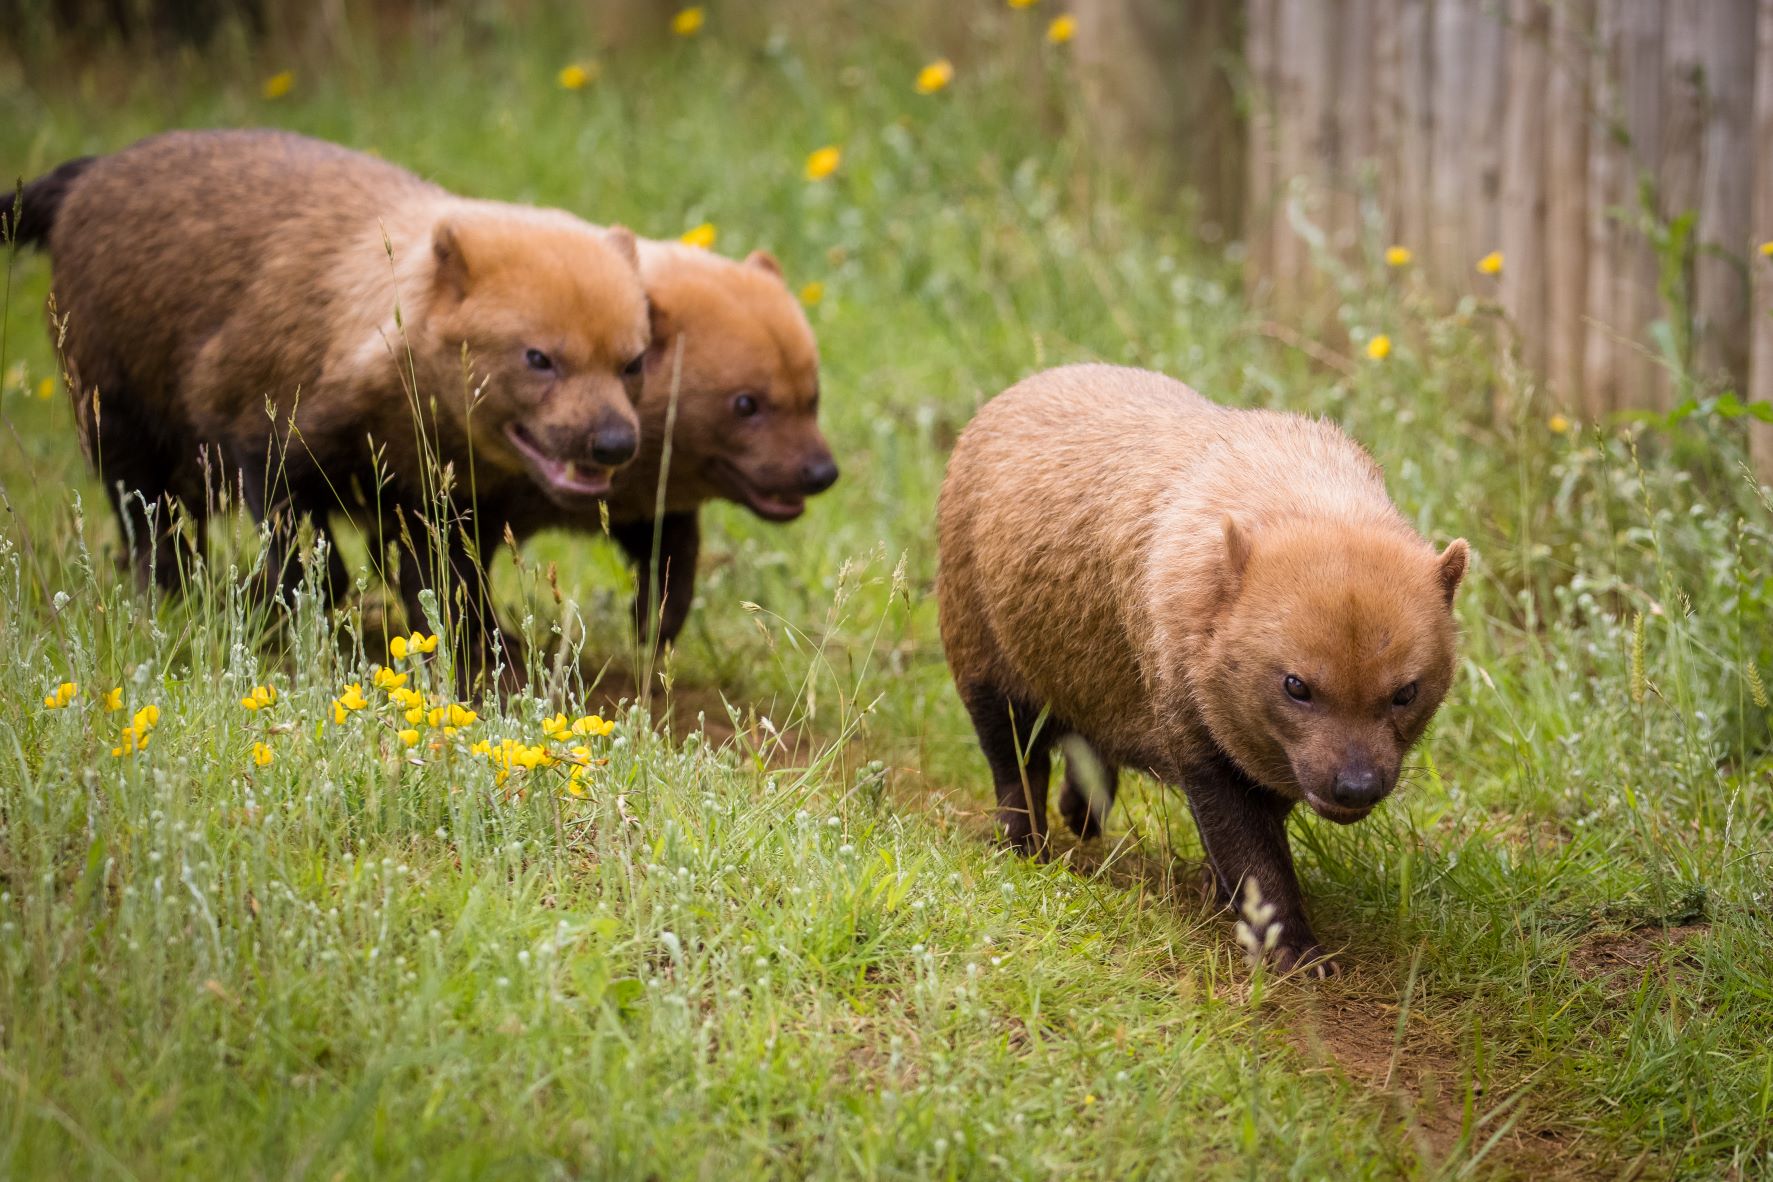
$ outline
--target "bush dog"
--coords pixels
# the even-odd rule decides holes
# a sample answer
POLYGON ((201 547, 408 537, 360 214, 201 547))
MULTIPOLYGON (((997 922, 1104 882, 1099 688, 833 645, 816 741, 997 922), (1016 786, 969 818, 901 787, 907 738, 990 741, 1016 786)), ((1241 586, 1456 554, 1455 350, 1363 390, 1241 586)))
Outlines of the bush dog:
POLYGON ((1252 880, 1273 917, 1255 932, 1279 967, 1333 972, 1307 921, 1284 824, 1297 800, 1339 824, 1360 820, 1395 787, 1404 755, 1421 735, 1453 679, 1455 635, 1451 604, 1469 558, 1463 539, 1437 553, 1396 510, 1369 455, 1332 425, 1289 414, 1222 408, 1162 374, 1090 364, 1036 374, 988 403, 959 437, 939 499, 939 610, 946 657, 994 777, 1002 828, 1011 844, 1034 852, 1044 847, 1050 746, 1068 732, 1087 745, 1084 758, 1069 758, 1060 811, 1080 837, 1099 832, 1123 764, 1184 788, 1221 900, 1240 901, 1252 880))
MULTIPOLYGON (((306 516, 321 530, 328 512, 361 510, 386 544, 409 538, 399 577, 415 625, 428 571, 448 565, 467 642, 466 677, 484 665, 489 614, 477 541, 496 545, 507 524, 520 533, 539 523, 489 512, 539 493, 557 515, 585 510, 609 492, 611 471, 634 457, 640 429, 635 407, 650 328, 633 235, 621 228, 597 229, 564 212, 460 198, 380 159, 288 133, 211 131, 163 134, 111 155, 72 161, 24 187, 11 238, 46 245, 52 260, 53 311, 84 441, 111 497, 142 578, 175 583, 181 555, 166 505, 179 500, 200 536, 218 470, 259 520, 273 523, 272 572, 291 586, 301 579, 290 559, 294 523, 306 516), (480 508, 479 518, 438 512, 437 482, 450 482, 455 505, 480 508)), ((334 552, 326 587, 341 591, 345 572, 334 552)))
MULTIPOLYGON (((690 609, 699 544, 698 507, 710 498, 731 500, 772 522, 788 522, 803 513, 806 498, 832 486, 839 472, 817 422, 820 394, 817 345, 798 300, 787 288, 779 263, 765 251, 755 251, 741 263, 692 246, 641 239, 639 245, 640 269, 652 310, 652 334, 640 398, 641 442, 636 461, 616 474, 607 500, 611 534, 638 568, 635 622, 641 638, 661 646, 677 638, 690 609)), ((578 523, 584 529, 600 528, 595 516, 578 523)))

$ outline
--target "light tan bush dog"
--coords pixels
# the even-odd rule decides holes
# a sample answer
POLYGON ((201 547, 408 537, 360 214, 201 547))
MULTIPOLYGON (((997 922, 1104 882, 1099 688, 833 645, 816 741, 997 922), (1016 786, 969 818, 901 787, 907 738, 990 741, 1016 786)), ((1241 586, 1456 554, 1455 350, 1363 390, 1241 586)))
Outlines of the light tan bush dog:
POLYGON ((1081 837, 1100 831, 1122 765, 1145 771, 1185 790, 1221 899, 1242 902, 1252 881, 1273 916, 1257 930, 1278 966, 1334 972, 1307 921, 1284 825, 1298 800, 1339 824, 1359 820, 1393 790, 1401 765, 1450 687, 1456 642, 1450 603, 1467 567, 1467 544, 1459 539, 1438 554, 1393 507, 1373 459, 1334 426, 1289 414, 1223 408, 1168 377, 1126 368, 1087 364, 1037 374, 987 403, 958 440, 940 496, 939 620, 948 662, 991 769, 1006 838, 1025 851, 1044 846, 1050 746, 1060 735, 1075 734, 1095 757, 1069 759, 1060 812, 1081 837))
MULTIPOLYGON (((621 228, 599 229, 563 212, 460 198, 379 159, 287 133, 214 131, 161 134, 111 155, 71 161, 25 187, 13 239, 44 244, 52 257, 55 331, 61 335, 80 427, 145 578, 176 582, 179 554, 166 503, 177 498, 198 528, 218 484, 239 489, 253 514, 276 525, 273 567, 288 586, 301 578, 288 552, 295 522, 307 516, 322 529, 330 512, 362 513, 372 543, 420 535, 399 562, 400 582, 418 627, 417 594, 446 560, 469 639, 470 666, 481 664, 489 614, 478 547, 547 524, 548 513, 503 518, 501 506, 547 504, 555 517, 593 507, 638 448, 637 399, 650 328, 633 235, 621 228), (454 514, 439 514, 429 488, 441 474, 453 480, 454 514)), ((345 574, 334 552, 327 588, 341 590, 345 574)))
MULTIPOLYGON (((766 520, 785 523, 801 515, 807 498, 832 486, 839 472, 818 424, 820 388, 817 343, 798 300, 786 285, 781 267, 770 254, 757 250, 741 263, 685 244, 642 240, 639 245, 641 273, 652 308, 653 334, 639 406, 642 427, 640 451, 633 463, 616 474, 608 500, 611 534, 638 567, 635 621, 643 641, 650 634, 660 646, 677 638, 691 605, 699 543, 698 509, 703 502, 719 498, 739 503, 766 520)), ((595 519, 580 524, 596 530, 595 519)))

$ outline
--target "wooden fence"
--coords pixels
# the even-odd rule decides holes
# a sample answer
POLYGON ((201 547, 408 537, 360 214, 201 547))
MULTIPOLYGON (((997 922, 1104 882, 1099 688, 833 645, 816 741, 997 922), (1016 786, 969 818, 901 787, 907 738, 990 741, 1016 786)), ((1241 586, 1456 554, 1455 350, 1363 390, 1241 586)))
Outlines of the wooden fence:
MULTIPOLYGON (((1625 408, 1666 408, 1689 394, 1730 387, 1747 400, 1773 401, 1773 261, 1758 246, 1773 239, 1773 0, 1241 0, 1241 60, 1227 59, 1219 32, 1226 20, 1209 2, 1202 36, 1164 39, 1151 11, 1177 9, 1179 0, 1080 0, 1083 69, 1126 74, 1101 60, 1102 29, 1153 29, 1139 44, 1180 72, 1227 71, 1240 85, 1245 183, 1241 227, 1251 277, 1284 304, 1307 305, 1322 282, 1296 220, 1303 215, 1338 252, 1394 243, 1408 247, 1432 284, 1450 298, 1469 293, 1497 299, 1510 316, 1522 354, 1564 404, 1592 419, 1625 408), (1503 257, 1499 274, 1480 274, 1477 263, 1495 250, 1503 257), (1362 215, 1377 211, 1377 237, 1362 215)), ((1773 476, 1773 426, 1754 424, 1756 461, 1773 476)))

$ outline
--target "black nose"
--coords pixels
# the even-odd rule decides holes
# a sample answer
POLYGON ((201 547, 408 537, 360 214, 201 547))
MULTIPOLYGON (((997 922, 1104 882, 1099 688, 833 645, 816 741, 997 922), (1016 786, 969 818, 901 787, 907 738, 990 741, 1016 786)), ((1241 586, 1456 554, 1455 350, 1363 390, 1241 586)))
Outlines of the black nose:
POLYGON ((593 438, 591 455, 595 462, 606 467, 617 467, 627 463, 634 457, 638 446, 638 435, 634 428, 625 424, 614 424, 597 429, 593 438))
POLYGON ((810 495, 820 493, 831 487, 838 480, 839 470, 834 461, 829 457, 824 457, 804 465, 801 472, 801 488, 804 493, 810 495))
POLYGON ((1339 769, 1332 786, 1332 797, 1337 804, 1347 808, 1364 808, 1372 806, 1385 796, 1387 790, 1383 779, 1376 769, 1356 766, 1339 769))

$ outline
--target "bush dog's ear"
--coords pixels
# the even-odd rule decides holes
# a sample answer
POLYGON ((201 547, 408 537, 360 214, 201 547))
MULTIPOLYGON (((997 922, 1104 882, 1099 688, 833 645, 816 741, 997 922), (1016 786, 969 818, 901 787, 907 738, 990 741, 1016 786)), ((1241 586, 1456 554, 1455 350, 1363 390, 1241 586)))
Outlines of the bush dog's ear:
POLYGON ((436 290, 458 300, 465 296, 469 283, 469 269, 456 226, 446 219, 433 226, 432 246, 435 262, 435 274, 434 283, 436 290))
POLYGON ((614 250, 638 271, 639 263, 636 238, 632 231, 621 225, 610 225, 605 231, 605 239, 614 250))
POLYGON ((768 251, 760 249, 750 253, 745 260, 745 264, 765 271, 780 279, 784 278, 784 272, 778 260, 768 251))
POLYGON ((673 346, 673 338, 677 331, 672 315, 654 299, 649 297, 648 304, 650 339, 645 355, 644 367, 649 373, 666 361, 668 352, 673 346))
POLYGON ((1252 550, 1252 543, 1249 535, 1233 516, 1227 515, 1222 518, 1222 530, 1226 548, 1228 597, 1236 594, 1240 587, 1252 550))
POLYGON ((1469 549, 1466 539, 1460 538, 1449 544, 1439 557, 1437 564, 1437 572, 1446 602, 1450 605, 1468 567, 1469 549))

